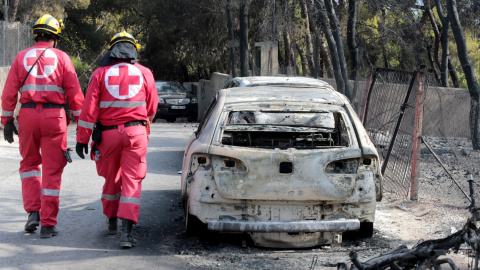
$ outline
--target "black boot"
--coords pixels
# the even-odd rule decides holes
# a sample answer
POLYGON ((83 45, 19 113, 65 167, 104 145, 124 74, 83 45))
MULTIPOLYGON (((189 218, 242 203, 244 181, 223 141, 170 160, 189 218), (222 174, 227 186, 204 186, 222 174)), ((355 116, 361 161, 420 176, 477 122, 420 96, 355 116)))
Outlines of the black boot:
POLYGON ((122 219, 121 236, 121 241, 120 246, 123 248, 129 248, 137 246, 138 244, 136 240, 133 236, 131 232, 133 222, 132 220, 122 219))
POLYGON ((116 235, 117 233, 117 217, 112 217, 114 218, 107 218, 107 220, 106 221, 110 236, 111 235, 116 235))
POLYGON ((29 214, 27 222, 25 226, 25 231, 30 232, 36 231, 40 221, 40 216, 38 211, 33 211, 29 213, 29 214))
POLYGON ((49 238, 53 236, 55 236, 59 234, 59 230, 54 226, 42 226, 40 232, 40 238, 49 238))

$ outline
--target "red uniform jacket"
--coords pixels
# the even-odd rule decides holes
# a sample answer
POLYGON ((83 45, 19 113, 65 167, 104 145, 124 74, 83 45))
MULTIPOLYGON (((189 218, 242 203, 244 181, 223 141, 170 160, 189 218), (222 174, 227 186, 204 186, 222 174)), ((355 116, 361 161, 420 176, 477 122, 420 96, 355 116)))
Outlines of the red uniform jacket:
POLYGON ((1 119, 3 126, 14 117, 14 112, 18 98, 18 94, 20 91, 20 103, 27 103, 31 102, 40 103, 47 103, 66 104, 67 97, 76 122, 80 114, 84 98, 73 64, 67 54, 55 48, 50 48, 46 50, 31 71, 23 85, 21 85, 31 67, 43 51, 51 45, 46 42, 37 42, 34 46, 19 53, 16 57, 12 65, 7 78, 1 98, 2 102, 2 115, 1 119))
POLYGON ((77 134, 77 142, 87 144, 94 127, 95 121, 100 121, 101 125, 106 126, 118 125, 137 120, 153 120, 157 110, 158 102, 157 90, 152 72, 147 68, 137 63, 133 64, 118 61, 115 65, 100 67, 92 74, 87 91, 83 108, 79 118, 77 134))

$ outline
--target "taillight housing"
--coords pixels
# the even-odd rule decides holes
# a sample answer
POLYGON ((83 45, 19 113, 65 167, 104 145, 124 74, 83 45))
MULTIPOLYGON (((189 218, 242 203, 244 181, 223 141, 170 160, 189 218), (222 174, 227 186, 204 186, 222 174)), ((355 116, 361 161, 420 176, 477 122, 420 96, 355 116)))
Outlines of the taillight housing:
POLYGON ((356 174, 358 169, 359 164, 359 160, 357 159, 345 159, 343 160, 339 160, 331 162, 325 167, 325 173, 328 174, 356 174))
POLYGON ((204 154, 195 154, 191 156, 190 172, 193 172, 197 170, 198 169, 205 169, 211 164, 210 155, 204 154))
POLYGON ((214 171, 221 171, 242 172, 246 172, 247 170, 246 165, 242 160, 235 158, 224 156, 216 155, 212 155, 211 157, 212 167, 214 171))
POLYGON ((239 159, 230 157, 217 155, 199 154, 192 155, 190 171, 193 172, 197 170, 197 169, 219 171, 223 171, 244 172, 247 170, 245 163, 239 159))

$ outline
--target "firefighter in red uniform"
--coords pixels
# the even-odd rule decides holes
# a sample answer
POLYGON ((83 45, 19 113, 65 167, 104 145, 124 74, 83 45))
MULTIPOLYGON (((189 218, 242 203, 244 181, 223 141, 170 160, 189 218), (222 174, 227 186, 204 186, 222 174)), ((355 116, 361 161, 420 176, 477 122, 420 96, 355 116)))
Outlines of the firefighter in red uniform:
POLYGON ((9 72, 2 95, 2 115, 1 120, 4 127, 4 137, 9 143, 13 142, 13 132, 19 135, 19 148, 22 159, 19 170, 22 183, 22 192, 24 208, 30 215, 24 229, 29 232, 35 231, 41 222, 40 238, 48 238, 59 233, 56 228, 62 172, 67 162, 67 118, 64 107, 68 98, 74 117, 78 120, 84 98, 72 63, 68 55, 62 51, 56 49, 63 24, 50 15, 46 14, 36 21, 32 31, 35 36, 36 44, 32 47, 20 52, 16 57, 9 72), (14 112, 17 102, 18 93, 20 97, 21 108, 17 119, 19 124, 18 133, 14 123, 14 112))
POLYGON ((137 52, 140 46, 132 36, 124 31, 115 35, 110 42, 109 50, 100 60, 100 67, 92 74, 78 124, 76 152, 80 157, 84 158, 83 152, 88 153, 88 145, 90 134, 94 133, 92 137, 95 143, 92 148, 91 157, 95 159, 98 175, 105 178, 101 199, 103 206, 103 212, 107 217, 107 226, 110 234, 116 234, 117 228, 117 218, 122 219, 121 238, 121 247, 128 248, 137 245, 137 241, 133 237, 131 231, 133 223, 137 225, 140 207, 141 183, 147 172, 146 156, 148 141, 147 127, 155 115, 158 104, 157 92, 153 75, 149 69, 137 63, 137 52), (101 133, 101 140, 97 137, 101 133))

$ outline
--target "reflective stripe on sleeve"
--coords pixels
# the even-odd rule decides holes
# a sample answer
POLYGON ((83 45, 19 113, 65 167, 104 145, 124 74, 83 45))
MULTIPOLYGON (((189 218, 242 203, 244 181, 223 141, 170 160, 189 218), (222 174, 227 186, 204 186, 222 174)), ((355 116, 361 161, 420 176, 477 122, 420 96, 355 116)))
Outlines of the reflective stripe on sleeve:
POLYGON ((60 190, 48 189, 43 189, 42 187, 42 195, 51 196, 59 196, 60 192, 60 190))
POLYGON ((80 116, 82 110, 78 110, 76 111, 72 111, 73 116, 80 116))
POLYGON ((26 172, 20 173, 20 176, 22 180, 29 177, 41 177, 41 171, 28 171, 26 172))
POLYGON ((102 194, 101 197, 103 199, 111 201, 118 200, 121 196, 121 191, 120 193, 113 195, 102 194))
POLYGON ((21 93, 25 91, 52 91, 61 93, 65 93, 65 90, 62 88, 55 85, 42 85, 29 84, 22 86, 20 89, 20 93, 21 93))
POLYGON ((7 117, 14 116, 14 111, 10 111, 2 110, 2 116, 7 117))
POLYGON ((144 101, 135 101, 137 102, 131 101, 104 101, 100 102, 100 108, 108 108, 112 107, 119 108, 133 108, 137 107, 146 106, 146 102, 144 101))
POLYGON ((94 125, 96 123, 92 123, 81 120, 78 121, 78 126, 89 129, 92 129, 93 131, 94 125))
POLYGON ((131 197, 121 197, 120 199, 120 203, 129 203, 136 204, 140 205, 140 200, 139 198, 131 197))

